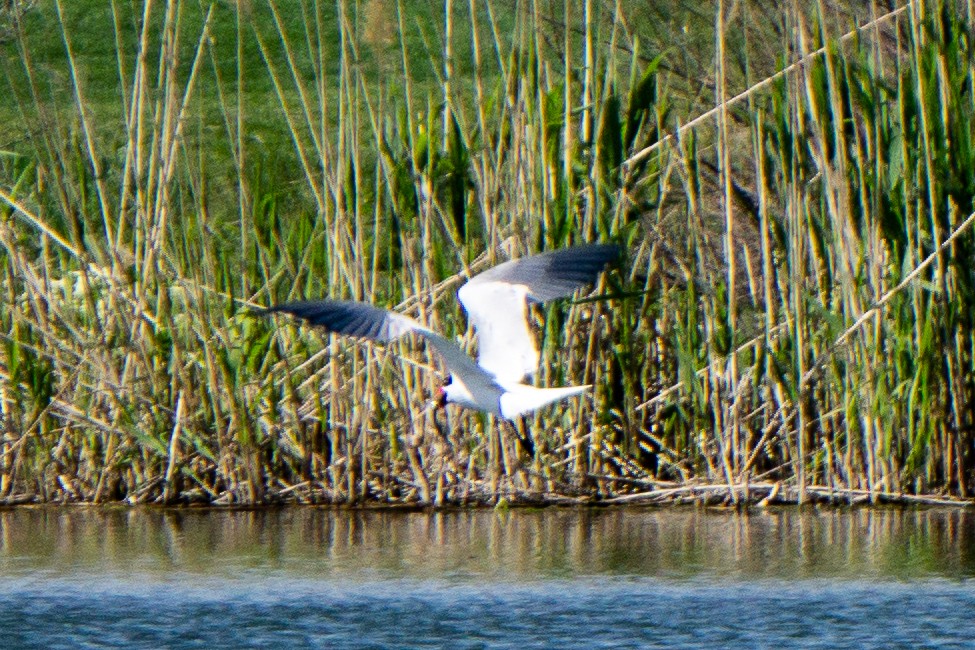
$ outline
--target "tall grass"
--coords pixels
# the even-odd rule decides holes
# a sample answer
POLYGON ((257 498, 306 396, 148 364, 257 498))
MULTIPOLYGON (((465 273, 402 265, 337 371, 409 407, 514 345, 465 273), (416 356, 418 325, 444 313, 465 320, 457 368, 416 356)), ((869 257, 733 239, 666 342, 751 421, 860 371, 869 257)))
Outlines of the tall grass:
POLYGON ((680 4, 649 14, 644 3, 455 1, 426 6, 390 0, 212 3, 67 3, 57 0, 32 7, 14 1, 2 9, 5 106, 0 108, 0 236, 4 297, 0 304, 0 385, 4 430, 0 460, 0 500, 255 503, 279 501, 449 503, 582 500, 698 483, 721 484, 717 498, 880 499, 907 492, 967 496, 973 487, 972 197, 975 193, 971 27, 962 8, 947 2, 910 3, 882 13, 875 5, 824 3, 770 14, 764 3, 716 3, 710 16, 680 4), (415 343, 357 344, 286 322, 254 318, 249 308, 304 297, 354 298, 391 306, 469 345, 472 333, 452 295, 466 277, 508 257, 593 240, 622 242, 628 259, 595 288, 600 300, 550 305, 536 313, 544 346, 541 384, 594 383, 594 397, 553 406, 514 426, 460 410, 438 419, 424 407, 442 371, 437 358, 415 343))

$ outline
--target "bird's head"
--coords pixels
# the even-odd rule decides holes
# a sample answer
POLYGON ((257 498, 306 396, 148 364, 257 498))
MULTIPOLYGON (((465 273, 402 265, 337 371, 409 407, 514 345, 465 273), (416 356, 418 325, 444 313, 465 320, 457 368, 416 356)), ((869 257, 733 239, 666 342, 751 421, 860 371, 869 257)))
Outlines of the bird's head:
POLYGON ((440 409, 445 407, 448 401, 448 390, 449 384, 445 384, 437 388, 432 404, 435 410, 440 409))

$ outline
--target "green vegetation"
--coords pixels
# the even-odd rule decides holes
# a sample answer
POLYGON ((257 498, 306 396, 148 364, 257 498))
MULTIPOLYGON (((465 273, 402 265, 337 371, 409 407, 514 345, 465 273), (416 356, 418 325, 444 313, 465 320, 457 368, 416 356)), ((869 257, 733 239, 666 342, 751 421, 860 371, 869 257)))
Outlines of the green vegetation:
POLYGON ((391 0, 184 2, 0 2, 0 284, 1 501, 493 503, 671 495, 710 499, 883 500, 905 493, 967 497, 975 487, 975 315, 970 307, 975 289, 975 102, 971 8, 945 1, 913 2, 881 13, 876 3, 832 2, 770 11, 766 3, 672 3, 515 0, 414 3, 391 0), (593 240, 624 243, 629 259, 595 290, 604 300, 559 303, 538 313, 544 345, 540 384, 593 383, 594 397, 554 406, 517 425, 535 440, 530 454, 510 429, 477 414, 453 412, 449 424, 423 408, 437 380, 437 358, 417 344, 365 345, 249 314, 251 307, 322 296, 362 299, 396 308, 453 337, 471 338, 453 293, 466 275, 511 256, 593 240))

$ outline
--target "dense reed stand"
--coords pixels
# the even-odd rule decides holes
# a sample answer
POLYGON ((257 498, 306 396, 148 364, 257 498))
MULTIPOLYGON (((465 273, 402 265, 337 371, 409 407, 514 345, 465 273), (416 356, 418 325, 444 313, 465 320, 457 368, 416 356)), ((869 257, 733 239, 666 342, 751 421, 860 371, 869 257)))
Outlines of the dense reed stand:
POLYGON ((913 1, 882 11, 876 2, 789 3, 772 12, 764 2, 666 3, 529 0, 424 4, 387 0, 203 2, 14 2, 0 6, 0 119, 0 410, 0 504, 33 501, 265 503, 454 503, 700 500, 723 503, 822 500, 838 502, 965 499, 975 489, 973 447, 975 112, 971 2, 913 1), (250 309, 300 298, 352 298, 389 306, 466 343, 472 335, 452 294, 465 278, 509 257, 596 240, 625 244, 628 258, 585 301, 564 301, 536 312, 544 342, 540 384, 594 383, 593 398, 559 404, 512 425, 458 410, 447 423, 425 409, 440 372, 436 356, 418 344, 362 345, 293 324, 254 318, 250 309))

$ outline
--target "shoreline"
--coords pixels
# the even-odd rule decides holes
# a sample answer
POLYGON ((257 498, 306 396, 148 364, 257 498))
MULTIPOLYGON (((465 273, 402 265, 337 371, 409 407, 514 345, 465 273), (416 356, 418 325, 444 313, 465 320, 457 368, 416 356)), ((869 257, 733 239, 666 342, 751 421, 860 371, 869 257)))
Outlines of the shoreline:
POLYGON ((15 494, 0 498, 0 509, 26 507, 69 506, 119 508, 157 507, 228 510, 270 509, 286 507, 320 507, 346 509, 433 511, 523 508, 573 507, 614 508, 637 506, 670 507, 722 507, 760 509, 771 506, 794 507, 812 506, 837 508, 882 506, 967 508, 975 506, 975 500, 935 494, 915 494, 835 488, 816 485, 806 487, 801 502, 799 488, 778 483, 752 483, 746 484, 695 483, 609 496, 512 491, 491 495, 469 495, 465 499, 445 498, 436 501, 361 499, 353 501, 328 498, 321 489, 306 495, 295 495, 296 489, 269 494, 263 501, 234 501, 228 494, 212 500, 195 499, 191 496, 164 501, 160 495, 155 498, 102 501, 79 499, 60 499, 44 500, 29 494, 15 494))

